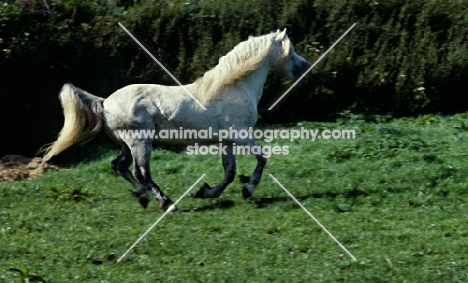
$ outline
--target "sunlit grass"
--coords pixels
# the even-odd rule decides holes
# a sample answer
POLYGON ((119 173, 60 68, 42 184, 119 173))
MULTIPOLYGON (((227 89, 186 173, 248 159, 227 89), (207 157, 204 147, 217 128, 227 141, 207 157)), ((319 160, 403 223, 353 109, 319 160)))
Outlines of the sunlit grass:
MULTIPOLYGON (((117 152, 103 152, 102 158, 58 171, 50 171, 35 180, 2 184, 0 190, 0 282, 22 282, 21 277, 52 282, 461 282, 467 281, 468 249, 468 209, 466 204, 468 183, 466 159, 468 132, 463 123, 468 115, 463 114, 447 117, 432 115, 394 120, 383 117, 361 117, 346 112, 337 123, 320 123, 306 122, 288 127, 317 129, 353 128, 357 133, 355 140, 275 141, 271 144, 288 145, 291 154, 272 157, 266 167, 262 181, 251 199, 245 201, 241 195, 242 184, 237 180, 228 187, 219 200, 183 199, 179 205, 180 213, 166 216, 119 264, 116 259, 162 214, 154 200, 144 211, 128 191, 132 188, 125 180, 110 170, 109 163, 117 152), (293 202, 267 174, 272 174, 314 214, 359 261, 354 262, 293 202)), ((155 148, 152 158, 152 173, 155 180, 174 201, 205 172, 205 181, 212 185, 223 178, 222 164, 217 156, 189 156, 183 152, 176 153, 167 149, 155 148)), ((255 165, 254 157, 238 155, 238 174, 249 174, 255 165)), ((201 183, 191 193, 195 193, 201 183)))

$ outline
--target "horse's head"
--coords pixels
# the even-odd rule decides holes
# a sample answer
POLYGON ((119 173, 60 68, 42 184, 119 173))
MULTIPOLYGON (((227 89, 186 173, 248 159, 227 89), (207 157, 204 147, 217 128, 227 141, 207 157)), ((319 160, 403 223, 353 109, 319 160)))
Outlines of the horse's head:
POLYGON ((294 79, 297 79, 310 68, 311 64, 307 60, 300 56, 295 52, 293 47, 286 33, 286 28, 282 32, 279 30, 275 33, 273 33, 274 48, 273 53, 275 57, 273 65, 276 69, 285 73, 290 77, 294 79))

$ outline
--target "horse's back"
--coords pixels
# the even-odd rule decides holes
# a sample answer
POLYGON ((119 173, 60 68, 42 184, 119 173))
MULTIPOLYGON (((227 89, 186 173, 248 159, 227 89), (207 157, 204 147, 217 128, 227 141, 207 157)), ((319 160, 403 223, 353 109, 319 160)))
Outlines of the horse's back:
MULTIPOLYGON (((188 128, 192 126, 199 127, 208 127, 213 125, 212 119, 214 111, 206 111, 200 108, 194 100, 185 91, 181 86, 167 86, 151 84, 135 84, 121 88, 109 96, 104 102, 105 117, 108 127, 112 129, 154 129, 156 124, 158 128, 171 128, 183 126, 188 128)), ((194 85, 185 85, 186 89, 190 92, 196 94, 196 89, 194 85)))

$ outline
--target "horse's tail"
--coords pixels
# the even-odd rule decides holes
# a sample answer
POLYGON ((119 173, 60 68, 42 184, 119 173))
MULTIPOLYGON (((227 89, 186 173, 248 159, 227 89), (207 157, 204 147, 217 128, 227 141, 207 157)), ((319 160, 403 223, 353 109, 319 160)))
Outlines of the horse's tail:
POLYGON ((63 110, 64 116, 64 125, 58 136, 56 141, 48 145, 41 151, 45 152, 43 159, 43 163, 49 160, 54 156, 60 153, 71 146, 76 143, 88 141, 101 131, 103 122, 103 98, 95 96, 70 84, 65 84, 62 88, 59 95, 63 110))

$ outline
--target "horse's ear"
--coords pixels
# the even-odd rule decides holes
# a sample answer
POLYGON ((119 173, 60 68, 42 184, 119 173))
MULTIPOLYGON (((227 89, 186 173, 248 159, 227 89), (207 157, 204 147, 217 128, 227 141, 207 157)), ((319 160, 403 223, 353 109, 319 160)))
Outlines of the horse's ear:
MULTIPOLYGON (((278 42, 279 41, 282 41, 286 36, 286 27, 282 32, 278 34, 276 38, 278 42)), ((279 30, 278 31, 279 33, 279 30)))

